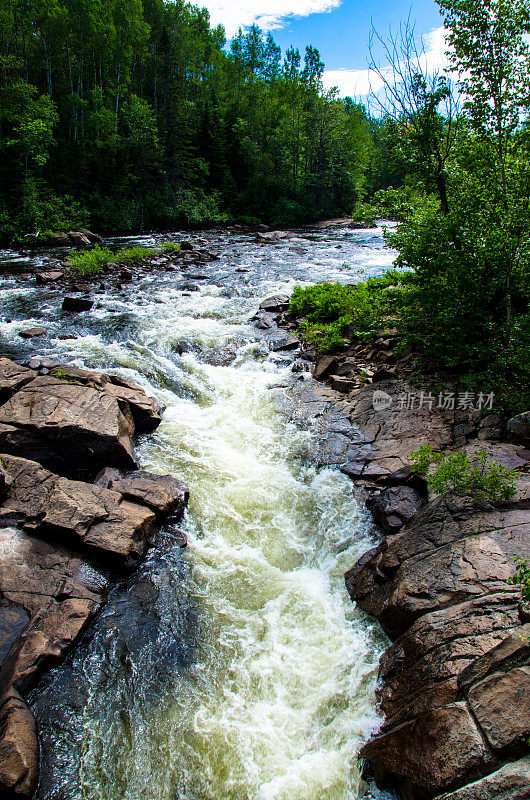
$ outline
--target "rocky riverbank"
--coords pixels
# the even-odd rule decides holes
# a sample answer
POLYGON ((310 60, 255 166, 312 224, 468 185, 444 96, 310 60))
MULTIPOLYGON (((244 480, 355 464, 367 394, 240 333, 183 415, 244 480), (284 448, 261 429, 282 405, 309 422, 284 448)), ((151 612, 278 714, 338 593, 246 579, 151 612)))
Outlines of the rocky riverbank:
MULTIPOLYGON (((314 360, 313 375, 328 386, 318 393, 329 405, 319 410, 329 417, 331 403, 345 418, 327 435, 328 445, 337 451, 336 463, 366 493, 366 502, 385 538, 346 573, 346 584, 351 597, 362 609, 377 618, 392 642, 380 661, 378 700, 385 720, 381 730, 366 744, 361 754, 380 787, 396 789, 405 800, 522 800, 530 797, 530 615, 522 600, 520 589, 512 584, 515 557, 528 558, 530 537, 530 428, 527 414, 505 424, 500 414, 481 412, 459 401, 455 386, 455 404, 431 400, 419 403, 421 378, 427 386, 434 376, 423 376, 410 352, 399 358, 394 355, 395 331, 386 331, 368 343, 352 341, 345 353, 317 358, 311 350, 305 353, 314 360), (428 442, 438 451, 461 450, 472 458, 480 451, 517 473, 515 498, 505 503, 478 503, 469 498, 432 495, 424 478, 410 469, 409 454, 428 442)), ((292 332, 294 325, 287 313, 287 298, 276 298, 263 304, 257 324, 268 327, 272 337, 292 332)))
POLYGON ((23 698, 78 639, 104 602, 110 584, 141 560, 152 537, 163 523, 175 537, 182 537, 177 525, 189 498, 188 486, 176 478, 139 471, 134 449, 135 436, 154 430, 160 424, 163 408, 137 385, 102 372, 90 371, 33 358, 34 370, 4 358, 0 358, 0 603, 2 607, 2 627, 0 639, 0 793, 6 798, 31 798, 39 776, 39 751, 36 724, 23 698))

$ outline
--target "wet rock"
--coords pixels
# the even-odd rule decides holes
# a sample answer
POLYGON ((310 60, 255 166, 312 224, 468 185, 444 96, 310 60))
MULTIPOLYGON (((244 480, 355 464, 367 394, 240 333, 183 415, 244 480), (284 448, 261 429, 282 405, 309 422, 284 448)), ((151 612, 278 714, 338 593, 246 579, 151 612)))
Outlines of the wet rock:
POLYGON ((68 296, 63 299, 62 308, 64 311, 77 312, 81 312, 90 310, 95 302, 91 299, 83 297, 76 297, 68 296))
POLYGON ((116 469, 106 468, 97 477, 95 483, 100 486, 118 492, 125 498, 149 507, 162 516, 173 515, 176 519, 181 517, 187 505, 189 498, 189 487, 181 481, 169 475, 158 475, 142 471, 123 473, 116 469))
POLYGON ((191 242, 187 240, 185 240, 180 242, 180 250, 183 252, 189 251, 193 251, 193 246, 191 242))
POLYGON ((280 333, 280 334, 269 340, 269 349, 274 352, 292 350, 297 349, 300 345, 300 340, 295 336, 280 333))
POLYGON ((496 771, 453 792, 440 796, 435 800, 530 800, 530 755, 517 761, 506 764, 496 771))
POLYGON ((16 690, 9 688, 0 699, 0 792, 5 800, 31 800, 37 785, 39 774, 39 748, 37 736, 36 724, 32 714, 16 690))
POLYGON ((29 339, 39 337, 44 335, 48 332, 45 328, 39 327, 34 327, 32 328, 23 330, 19 332, 19 336, 25 339, 29 339))
POLYGON ((72 244, 77 247, 85 247, 90 246, 91 242, 88 236, 83 233, 79 231, 68 231, 67 235, 71 243, 72 244))
POLYGON ((117 562, 127 565, 137 562, 144 551, 147 540, 154 528, 155 516, 150 510, 124 499, 118 492, 93 485, 60 477, 46 470, 36 463, 23 458, 7 455, 2 458, 6 469, 14 482, 0 510, 0 516, 10 518, 14 516, 21 521, 25 530, 46 538, 54 536, 78 546, 108 555, 117 562))
POLYGON ((289 306, 289 297, 286 295, 276 295, 268 298, 261 302, 260 306, 260 310, 270 312, 277 312, 286 311, 289 306))
POLYGON ((122 269, 119 274, 119 278, 122 283, 128 283, 132 282, 133 278, 133 274, 132 270, 128 269, 122 269))
POLYGON ((200 287, 199 287, 194 284, 185 282, 181 282, 179 283, 178 283, 176 288, 181 291, 188 292, 195 292, 200 291, 200 287))
POLYGON ((425 496, 413 487, 407 486, 390 487, 378 495, 371 498, 367 502, 367 507, 371 510, 375 520, 385 533, 391 533, 395 532, 412 519, 417 512, 426 504, 425 496))
POLYGON ((388 782, 389 777, 399 784, 405 797, 431 796, 461 783, 467 776, 478 777, 494 762, 465 703, 457 702, 423 715, 412 722, 399 726, 392 731, 373 738, 361 751, 361 757, 368 759, 378 778, 382 772, 388 782))
POLYGON ((319 358, 313 371, 313 375, 316 380, 322 380, 334 373, 338 363, 337 357, 332 356, 324 356, 319 358))
POLYGON ((6 358, 0 358, 0 403, 4 402, 8 399, 20 389, 37 377, 37 373, 6 358))
POLYGON ((105 464, 128 468, 136 466, 131 439, 135 427, 130 409, 126 403, 120 403, 117 398, 108 392, 70 383, 51 376, 38 376, 26 384, 0 407, 0 451, 13 453, 24 452, 27 456, 37 458, 46 466, 72 473, 78 468, 96 469, 105 464), (18 449, 22 443, 26 449, 22 452, 18 449))
POLYGON ((273 329, 277 327, 273 317, 269 314, 265 313, 259 317, 255 324, 257 329, 264 330, 268 330, 273 329))
POLYGON ((287 239, 292 238, 292 234, 288 232, 282 231, 269 231, 267 232, 262 232, 257 234, 255 241, 262 243, 275 243, 287 239))
POLYGON ((49 271, 41 272, 36 274, 36 281, 37 285, 46 285, 55 283, 61 279, 64 275, 64 273, 57 270, 53 270, 49 271))
POLYGON ((507 430, 511 438, 516 441, 526 445, 530 445, 530 411, 527 411, 516 416, 509 420, 507 424, 507 430))

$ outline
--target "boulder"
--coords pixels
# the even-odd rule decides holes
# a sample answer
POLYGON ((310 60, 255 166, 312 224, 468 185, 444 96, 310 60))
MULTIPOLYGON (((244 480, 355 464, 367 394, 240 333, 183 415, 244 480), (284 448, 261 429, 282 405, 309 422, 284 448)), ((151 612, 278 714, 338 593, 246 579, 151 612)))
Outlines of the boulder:
POLYGON ((333 389, 341 393, 348 393, 354 390, 357 386, 356 380, 351 380, 341 376, 335 375, 330 375, 330 382, 333 389))
POLYGON ((125 498, 149 507, 162 517, 171 514, 175 517, 181 517, 187 505, 189 498, 189 489, 185 483, 168 475, 158 475, 141 471, 125 473, 115 469, 107 468, 97 476, 95 483, 100 486, 118 492, 125 498))
POLYGON ((79 231, 68 231, 67 235, 70 241, 70 243, 77 247, 85 247, 90 246, 91 242, 88 236, 83 233, 79 231))
POLYGON ((91 231, 87 229, 81 229, 81 233, 89 240, 89 242, 94 244, 103 242, 102 241, 102 237, 100 235, 96 234, 91 231))
POLYGON ((19 336, 25 339, 29 339, 39 337, 44 335, 48 332, 45 328, 41 327, 34 327, 32 328, 23 330, 19 332, 19 336))
POLYGON ((367 502, 367 506, 371 511, 376 522, 385 533, 393 533, 397 531, 413 518, 418 511, 426 504, 425 496, 415 488, 408 486, 397 486, 388 488, 379 494, 370 498, 367 502))
POLYGON ((143 553, 155 524, 155 515, 149 509, 126 500, 117 492, 94 485, 57 476, 29 460, 9 455, 3 457, 5 467, 14 481, 0 513, 0 518, 15 519, 21 522, 25 530, 45 538, 53 537, 110 558, 116 563, 126 566, 136 563, 143 553))
POLYGON ((432 711, 370 740, 361 751, 361 757, 369 761, 380 784, 397 783, 405 797, 428 797, 456 787, 466 780, 479 777, 495 763, 465 703, 457 702, 432 711))
POLYGON ((45 466, 73 475, 81 469, 96 471, 105 465, 129 468, 137 467, 130 436, 134 433, 134 423, 129 407, 107 391, 100 391, 86 386, 73 384, 52 376, 38 376, 24 385, 0 407, 0 451, 18 453, 22 441, 26 449, 22 451, 28 456, 40 460, 45 466))
POLYGON ((279 332, 279 333, 269 340, 269 349, 274 352, 281 351, 285 351, 297 349, 300 345, 300 340, 295 336, 293 336, 279 332))
POLYGON ((440 796, 435 800, 530 800, 530 756, 526 756, 518 761, 506 764, 494 772, 453 792, 440 796))
POLYGON ((62 306, 62 311, 77 312, 89 311, 93 306, 94 302, 92 299, 83 297, 76 297, 68 296, 63 299, 62 306))
POLYGON ((276 295, 265 299, 261 302, 260 306, 260 310, 268 312, 277 312, 286 311, 289 306, 289 296, 285 295, 276 295))
POLYGON ((64 275, 64 273, 60 271, 56 270, 51 270, 38 273, 36 273, 36 281, 37 285, 46 285, 55 283, 61 279, 64 275))
POLYGON ((467 693, 468 702, 475 717, 485 734, 492 748, 510 753, 525 753, 530 735, 530 666, 525 665, 511 670, 505 673, 494 673, 470 688, 467 693))
POLYGON ((29 709, 15 689, 9 688, 0 700, 0 792, 4 800, 31 800, 37 785, 39 774, 39 748, 35 721, 29 709))
POLYGON ((336 371, 338 364, 337 358, 333 356, 323 356, 318 359, 313 370, 313 375, 316 380, 323 380, 336 371))
POLYGON ((516 416, 509 420, 507 424, 507 430, 509 434, 514 441, 519 442, 526 445, 530 445, 530 411, 527 411, 516 416))
POLYGON ((98 371, 86 370, 68 364, 50 369, 52 376, 61 378, 71 383, 77 383, 98 388, 103 388, 105 392, 115 398, 122 407, 126 404, 130 409, 133 419, 136 433, 142 433, 151 432, 157 428, 161 421, 165 406, 154 398, 150 396, 138 385, 123 378, 98 371))
POLYGON ((194 250, 193 244, 189 241, 185 240, 181 242, 180 243, 180 250, 181 252, 192 251, 194 250))

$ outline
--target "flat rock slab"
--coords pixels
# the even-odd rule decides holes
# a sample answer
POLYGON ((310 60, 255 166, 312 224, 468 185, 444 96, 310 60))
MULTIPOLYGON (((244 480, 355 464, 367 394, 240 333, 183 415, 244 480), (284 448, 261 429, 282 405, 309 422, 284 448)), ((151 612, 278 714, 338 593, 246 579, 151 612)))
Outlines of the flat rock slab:
POLYGON ((73 473, 79 467, 92 469, 106 465, 134 468, 136 463, 131 440, 134 430, 134 423, 128 405, 118 403, 117 398, 107 392, 71 383, 53 376, 39 376, 26 383, 0 407, 0 451, 17 454, 22 440, 25 446, 24 453, 39 460, 50 468, 73 473))
POLYGON ((39 747, 35 720, 25 703, 17 692, 11 688, 3 696, 0 700, 0 794, 6 800, 28 800, 32 797, 37 785, 39 774, 39 747))
POLYGON ((530 755, 517 761, 506 764, 498 770, 487 776, 469 784, 454 792, 440 796, 435 800, 530 800, 530 755))
POLYGON ((126 565, 136 563, 143 553, 148 539, 155 527, 155 515, 151 510, 126 500, 117 492, 97 486, 60 477, 48 471, 35 462, 8 455, 2 458, 6 469, 14 481, 0 513, 4 517, 21 520, 25 529, 44 537, 53 537, 113 558, 117 562, 126 565))
POLYGON ((468 692, 468 701, 474 715, 485 734, 490 744, 494 750, 512 752, 525 751, 530 733, 530 666, 521 666, 504 673, 495 673, 472 687, 468 692))
POLYGON ((189 499, 189 488, 185 483, 169 475, 159 475, 142 471, 124 473, 114 469, 107 468, 98 475, 95 481, 97 485, 119 492, 125 498, 147 506, 163 517, 172 513, 172 517, 181 518, 189 499))
POLYGON ((44 335, 48 332, 45 328, 41 327, 35 327, 23 330, 19 332, 19 337, 26 339, 36 338, 44 335))
POLYGON ((17 391, 37 377, 37 373, 30 369, 19 365, 12 361, 6 358, 0 358, 0 402, 3 402, 12 396, 17 391))

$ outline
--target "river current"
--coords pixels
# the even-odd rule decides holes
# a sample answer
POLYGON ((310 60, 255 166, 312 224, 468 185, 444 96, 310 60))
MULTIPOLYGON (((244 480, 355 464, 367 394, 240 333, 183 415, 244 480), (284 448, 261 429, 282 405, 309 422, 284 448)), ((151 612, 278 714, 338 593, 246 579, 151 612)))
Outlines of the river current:
MULTIPOLYGON (((68 659, 49 674, 30 699, 41 732, 43 768, 37 800, 345 800, 381 796, 363 784, 355 756, 379 722, 374 699, 378 658, 386 642, 377 626, 353 606, 345 590, 343 573, 373 544, 375 534, 349 480, 336 469, 316 467, 311 432, 283 412, 293 379, 312 380, 309 374, 292 374, 293 355, 270 352, 265 336, 250 321, 261 300, 274 293, 290 293, 293 287, 327 280, 348 283, 383 272, 396 255, 385 246, 381 229, 354 231, 338 227, 320 231, 301 231, 294 240, 265 245, 255 242, 253 235, 210 232, 188 237, 219 253, 220 260, 181 272, 152 272, 119 289, 101 288, 92 312, 72 316, 60 311, 60 292, 13 275, 0 278, 0 344, 3 354, 20 359, 35 353, 82 366, 107 369, 140 384, 168 407, 160 428, 137 445, 142 469, 179 476, 191 486, 190 507, 182 524, 189 541, 185 551, 163 530, 138 572, 112 587, 108 603, 68 659), (33 324, 47 327, 47 337, 27 344, 17 334, 33 324), (195 292, 178 285, 184 280, 199 288, 195 292)), ((37 264, 48 265, 55 255, 31 256, 3 251, 0 258, 21 272, 37 264)), ((142 236, 132 241, 150 245, 162 237, 142 236)))

